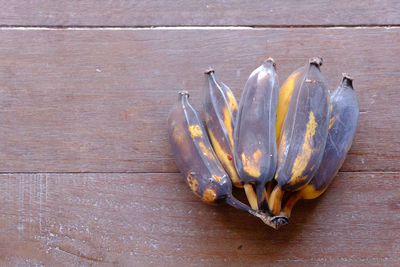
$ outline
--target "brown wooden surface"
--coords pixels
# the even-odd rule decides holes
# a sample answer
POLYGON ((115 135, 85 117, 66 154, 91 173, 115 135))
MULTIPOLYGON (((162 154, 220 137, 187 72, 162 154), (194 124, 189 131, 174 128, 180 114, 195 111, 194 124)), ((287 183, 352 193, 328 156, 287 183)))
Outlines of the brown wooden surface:
MULTIPOLYGON (((0 1, 0 241, 0 266, 189 266, 400 266, 400 260, 400 211, 400 144, 398 140, 400 105, 398 86, 400 82, 400 5, 398 1, 308 1, 300 4, 296 1, 210 1, 4 1, 0 1), (354 84, 360 101, 360 120, 355 140, 341 172, 326 193, 317 200, 300 202, 295 208, 290 224, 279 231, 271 230, 259 220, 225 205, 211 206, 204 204, 191 193, 175 166, 167 140, 166 117, 177 96, 177 91, 183 88, 191 91, 191 102, 199 111, 204 83, 203 71, 211 64, 219 78, 231 87, 238 99, 249 74, 268 56, 275 57, 280 83, 293 71, 315 55, 324 57, 323 72, 332 90, 338 85, 342 72, 350 72, 355 78, 354 84), (258 27, 201 27, 206 26, 254 26, 258 27), (168 26, 161 29, 152 26, 168 26)), ((242 198, 243 192, 235 191, 242 198)))
POLYGON ((323 70, 330 87, 334 89, 339 83, 342 72, 350 72, 355 78, 355 88, 359 96, 361 113, 358 131, 354 144, 343 170, 350 171, 398 171, 400 167, 400 147, 397 134, 400 128, 400 121, 396 118, 400 111, 400 99, 397 95, 400 78, 397 74, 400 63, 400 28, 386 29, 274 29, 240 30, 77 30, 4 30, 0 32, 0 76, 1 80, 0 139, 1 172, 177 172, 168 144, 166 126, 167 114, 177 98, 177 91, 185 87, 191 94, 192 103, 199 109, 204 81, 203 71, 211 64, 221 79, 233 88, 238 98, 250 72, 260 64, 266 56, 274 56, 277 63, 281 84, 292 71, 307 62, 308 57, 320 55, 325 59, 323 70))
POLYGON ((324 265, 342 265, 370 266, 395 265, 400 262, 400 241, 397 235, 400 229, 400 198, 398 194, 399 173, 367 173, 343 173, 339 175, 325 195, 317 200, 303 202, 296 207, 291 224, 278 231, 269 228, 256 218, 227 206, 211 206, 201 203, 188 189, 179 174, 6 174, 0 176, 0 200, 2 204, 0 239, 0 259, 11 265, 46 263, 52 265, 62 262, 66 266, 96 263, 112 263, 126 265, 146 266, 150 263, 161 265, 233 265, 238 266, 269 265, 286 265, 292 262, 295 266, 324 265))
POLYGON ((344 0, 334 1, 315 1, 309 0, 300 2, 295 0, 290 0, 283 3, 279 1, 245 1, 237 0, 227 1, 221 0, 215 1, 173 0, 136 1, 116 0, 112 1, 106 0, 55 1, 51 0, 32 0, 28 1, 12 0, 0 0, 0 21, 1 25, 21 25, 30 26, 35 25, 58 26, 144 26, 215 25, 281 26, 304 25, 387 25, 400 24, 400 2, 395 0, 368 1, 348 1, 344 0))

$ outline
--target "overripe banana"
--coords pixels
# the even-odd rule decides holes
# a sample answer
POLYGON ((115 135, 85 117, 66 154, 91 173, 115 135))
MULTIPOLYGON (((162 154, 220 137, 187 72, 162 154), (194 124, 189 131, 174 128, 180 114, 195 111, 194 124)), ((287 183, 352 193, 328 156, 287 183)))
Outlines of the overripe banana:
POLYGON ((231 181, 216 157, 212 148, 206 132, 197 113, 188 101, 189 95, 187 91, 180 91, 178 102, 170 113, 168 121, 169 129, 169 138, 176 163, 193 193, 202 199, 205 203, 212 203, 225 202, 234 207, 240 210, 245 211, 261 219, 267 224, 275 228, 270 219, 260 212, 253 209, 237 200, 232 194, 232 186, 231 181))
POLYGON ((276 229, 287 223, 296 202, 301 199, 313 199, 324 193, 339 170, 350 147, 356 131, 359 112, 357 98, 352 86, 352 78, 345 74, 339 87, 330 95, 324 78, 320 70, 322 58, 311 58, 309 63, 293 72, 279 90, 275 63, 270 57, 249 76, 244 88, 239 106, 230 88, 216 78, 214 70, 210 69, 206 73, 206 87, 203 100, 203 110, 204 128, 200 118, 189 102, 189 94, 185 91, 180 91, 178 101, 170 113, 168 120, 169 128, 169 138, 176 163, 192 191, 205 202, 211 204, 224 202, 240 210, 245 211, 259 218, 268 225, 276 229), (237 200, 232 193, 232 185, 244 189, 251 207, 237 200))
MULTIPOLYGON (((253 189, 251 184, 255 184, 258 207, 263 210, 268 210, 265 191, 265 187, 268 182, 272 180, 276 169, 277 154, 275 130, 276 116, 276 110, 279 86, 276 71, 276 66, 274 60, 269 57, 262 65, 252 72, 246 83, 240 100, 236 126, 234 130, 234 162, 240 179, 245 185, 245 189, 253 189)), ((245 192, 248 195, 249 190, 245 192)))
POLYGON ((238 107, 237 102, 230 88, 216 78, 214 69, 209 69, 206 73, 206 86, 203 99, 203 110, 205 126, 213 148, 218 159, 231 179, 233 185, 237 187, 243 187, 235 168, 233 158, 233 130, 235 126, 238 107))
POLYGON ((277 146, 279 148, 282 127, 288 110, 290 101, 293 91, 293 90, 299 79, 303 77, 305 73, 308 66, 305 65, 292 73, 287 79, 284 83, 279 90, 279 94, 277 108, 276 130, 276 134, 277 146))
POLYGON ((318 197, 326 190, 333 179, 337 174, 351 146, 356 131, 359 113, 359 108, 356 94, 352 85, 352 79, 348 74, 343 74, 343 78, 341 83, 337 89, 331 95, 330 101, 331 107, 329 129, 328 136, 322 160, 318 170, 308 185, 299 191, 295 192, 288 200, 282 210, 281 215, 289 218, 292 209, 298 200, 303 199, 313 199, 318 197))
POLYGON ((278 156, 278 165, 275 177, 278 184, 274 189, 270 197, 269 202, 273 215, 280 215, 282 198, 285 191, 296 191, 307 185, 319 167, 323 155, 328 132, 329 118, 329 93, 327 84, 320 70, 322 63, 322 58, 312 58, 307 65, 290 76, 298 76, 294 81, 294 85, 291 94, 289 91, 290 99, 289 104, 281 130, 280 136, 278 156))

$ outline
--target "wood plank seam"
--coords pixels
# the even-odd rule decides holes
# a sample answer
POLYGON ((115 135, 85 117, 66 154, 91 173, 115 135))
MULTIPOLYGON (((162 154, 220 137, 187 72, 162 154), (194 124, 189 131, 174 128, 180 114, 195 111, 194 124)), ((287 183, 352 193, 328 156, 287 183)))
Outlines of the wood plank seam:
POLYGON ((15 28, 28 29, 26 30, 33 29, 31 30, 40 29, 86 29, 90 30, 113 29, 119 30, 120 29, 164 29, 162 28, 171 29, 183 28, 188 29, 228 29, 232 28, 236 29, 240 28, 251 29, 268 29, 270 28, 275 29, 318 28, 344 28, 355 29, 364 28, 368 29, 373 28, 396 28, 400 27, 400 24, 367 24, 349 25, 343 24, 321 25, 245 25, 247 24, 239 25, 173 25, 175 26, 167 25, 160 25, 154 26, 150 25, 136 26, 126 26, 122 25, 118 26, 106 25, 61 25, 12 25, 0 24, 0 29, 11 29, 15 28))
POLYGON ((231 25, 320 25, 342 24, 346 25, 365 24, 374 24, 383 25, 400 23, 399 17, 400 3, 394 0, 371 1, 304 1, 301 5, 296 1, 285 1, 284 5, 278 1, 253 1, 247 2, 235 0, 230 2, 224 1, 124 1, 119 0, 111 1, 103 1, 85 0, 73 2, 69 1, 57 1, 41 0, 23 1, 10 0, 2 2, 2 8, 0 12, 0 23, 7 25, 129 25, 137 26, 148 25, 231 25))

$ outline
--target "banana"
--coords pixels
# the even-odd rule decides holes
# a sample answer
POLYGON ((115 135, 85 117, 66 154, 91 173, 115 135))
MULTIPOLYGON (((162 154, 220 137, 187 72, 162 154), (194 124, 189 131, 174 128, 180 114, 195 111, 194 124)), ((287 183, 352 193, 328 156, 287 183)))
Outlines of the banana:
POLYGON ((325 80, 320 70, 322 63, 322 58, 311 58, 308 63, 302 70, 298 72, 299 77, 295 79, 294 86, 290 97, 290 101, 281 130, 278 157, 278 165, 275 177, 278 184, 272 192, 269 201, 270 207, 274 215, 280 214, 282 198, 285 191, 296 191, 307 185, 319 167, 324 151, 328 132, 329 118, 329 91, 325 80))
POLYGON ((235 125, 238 107, 237 102, 230 88, 216 78, 214 69, 209 69, 206 73, 206 81, 207 85, 205 91, 203 101, 203 110, 205 126, 213 148, 218 159, 231 179, 232 183, 235 187, 243 187, 235 168, 233 158, 233 130, 235 125))
POLYGON ((206 132, 197 113, 188 101, 189 95, 187 91, 181 91, 179 94, 179 101, 172 110, 169 115, 168 122, 169 139, 176 163, 193 193, 199 197, 205 202, 210 204, 224 202, 240 210, 245 211, 259 218, 272 227, 276 228, 275 224, 272 223, 271 219, 261 212, 253 209, 239 201, 232 195, 232 183, 222 166, 219 162, 212 148, 206 132))
POLYGON ((276 131, 276 136, 277 148, 279 148, 282 126, 284 122, 289 106, 290 101, 293 90, 298 81, 304 74, 308 66, 306 64, 292 73, 287 79, 284 83, 279 90, 279 94, 277 108, 276 131))
POLYGON ((276 138, 275 134, 276 114, 276 110, 279 86, 276 71, 276 66, 274 60, 269 57, 262 65, 252 72, 245 85, 241 98, 238 111, 236 126, 234 129, 234 162, 241 181, 245 184, 245 189, 252 189, 252 184, 255 184, 257 201, 258 207, 263 210, 269 210, 265 200, 266 196, 265 189, 266 184, 273 179, 276 168, 277 158, 276 138))
POLYGON ((330 119, 328 136, 324 152, 322 161, 317 172, 308 185, 299 191, 295 192, 288 200, 282 209, 281 216, 290 217, 291 211, 298 200, 303 199, 312 199, 316 198, 326 191, 329 185, 337 174, 342 165, 351 145, 356 132, 359 113, 359 108, 356 94, 352 85, 352 78, 347 74, 343 74, 343 78, 341 83, 337 89, 331 94, 330 119))

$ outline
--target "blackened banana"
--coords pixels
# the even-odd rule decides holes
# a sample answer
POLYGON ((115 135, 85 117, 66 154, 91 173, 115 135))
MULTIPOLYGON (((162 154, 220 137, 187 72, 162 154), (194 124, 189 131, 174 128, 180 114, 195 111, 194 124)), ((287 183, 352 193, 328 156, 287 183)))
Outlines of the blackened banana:
POLYGON ((359 108, 356 94, 352 85, 352 79, 348 74, 343 74, 343 80, 339 86, 331 95, 331 110, 328 136, 322 161, 318 170, 308 185, 296 192, 290 197, 282 210, 281 215, 290 217, 291 211, 297 201, 301 199, 312 199, 316 198, 326 191, 329 185, 337 174, 350 148, 356 132, 359 113, 359 108))
POLYGON ((218 159, 231 179, 233 185, 237 187, 244 187, 240 181, 234 165, 233 156, 233 130, 235 126, 237 110, 238 108, 237 102, 230 88, 216 78, 214 70, 211 69, 206 72, 206 86, 203 101, 203 111, 206 129, 213 148, 218 159))
POLYGON ((279 86, 276 72, 275 70, 276 66, 272 58, 268 58, 262 65, 252 72, 245 85, 240 101, 236 126, 234 130, 234 157, 235 165, 239 175, 240 180, 245 184, 245 189, 255 183, 258 206, 262 209, 268 209, 263 201, 263 193, 265 190, 265 185, 272 180, 276 169, 277 157, 276 138, 275 134, 276 114, 276 110, 279 86))
MULTIPOLYGON (((233 148, 234 144, 233 135, 233 130, 235 127, 237 111, 238 107, 237 102, 230 88, 223 83, 217 80, 214 69, 211 69, 206 72, 207 78, 207 85, 203 100, 203 109, 206 128, 212 145, 218 159, 231 179, 233 185, 237 187, 243 187, 243 185, 240 180, 233 161, 233 148)), ((248 201, 250 205, 253 209, 258 210, 257 197, 251 184, 245 184, 244 187, 248 201)))
POLYGON ((203 128, 200 118, 188 101, 189 95, 186 91, 179 92, 179 101, 170 114, 168 123, 169 125, 169 134, 171 146, 173 151, 178 168, 180 169, 192 191, 204 201, 208 203, 212 203, 227 199, 231 190, 231 182, 218 161, 212 149, 206 134, 203 128))
POLYGON ((278 165, 275 177, 278 184, 272 192, 269 202, 273 214, 278 215, 281 209, 281 203, 284 191, 296 191, 307 185, 319 167, 324 151, 328 132, 329 118, 329 91, 325 80, 320 70, 320 66, 322 63, 322 58, 312 58, 309 62, 296 82, 292 92, 289 105, 282 128, 278 154, 278 165))
POLYGON ((231 181, 216 157, 212 148, 206 132, 197 113, 188 101, 189 95, 186 91, 179 92, 179 100, 170 113, 168 121, 169 131, 169 139, 176 163, 192 191, 206 203, 212 203, 225 202, 234 207, 240 210, 248 212, 253 215, 260 218, 265 223, 275 228, 270 219, 260 212, 252 209, 232 196, 232 186, 231 181))

